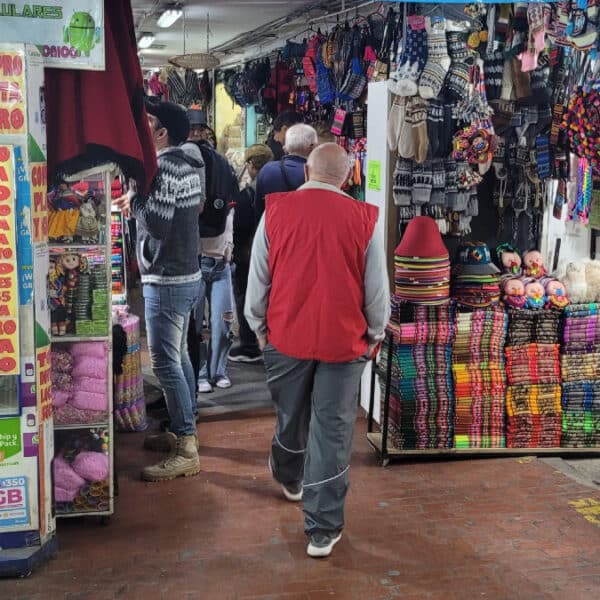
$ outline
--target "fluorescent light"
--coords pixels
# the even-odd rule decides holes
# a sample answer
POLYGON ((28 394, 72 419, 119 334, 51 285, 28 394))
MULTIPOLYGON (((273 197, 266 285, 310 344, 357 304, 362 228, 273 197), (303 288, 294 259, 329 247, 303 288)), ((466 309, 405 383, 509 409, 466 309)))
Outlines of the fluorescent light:
POLYGON ((182 15, 183 10, 179 9, 166 9, 160 16, 157 21, 157 25, 162 28, 167 28, 174 24, 182 15))
POLYGON ((155 39, 154 35, 150 33, 143 33, 138 42, 138 47, 142 49, 145 49, 150 47, 153 43, 155 39))

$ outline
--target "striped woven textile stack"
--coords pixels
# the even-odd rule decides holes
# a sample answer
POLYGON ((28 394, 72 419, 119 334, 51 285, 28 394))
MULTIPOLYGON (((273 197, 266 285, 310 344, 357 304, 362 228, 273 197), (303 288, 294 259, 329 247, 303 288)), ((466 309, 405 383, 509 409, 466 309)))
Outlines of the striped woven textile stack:
POLYGON ((453 351, 452 366, 455 394, 454 445, 458 448, 498 448, 505 447, 505 394, 506 388, 504 348, 508 318, 503 308, 498 306, 457 313, 457 328, 453 351))
MULTIPOLYGON (((449 303, 441 306, 419 306, 406 303, 393 296, 392 303, 392 317, 387 329, 391 336, 391 353, 387 342, 381 354, 380 374, 386 373, 388 355, 392 357, 392 368, 388 428, 390 445, 402 449, 450 448, 453 444, 454 398, 451 368, 452 346, 455 335, 455 306, 449 303)), ((384 393, 385 377, 379 377, 384 393)))
POLYGON ((561 384, 559 353, 559 331, 561 316, 559 311, 508 308, 509 320, 505 350, 507 381, 506 408, 507 419, 506 428, 506 446, 514 448, 525 447, 560 447, 562 427, 561 384))
POLYGON ((114 377, 114 411, 115 423, 119 431, 144 431, 148 426, 146 414, 142 368, 140 333, 140 318, 128 312, 127 306, 119 306, 119 310, 114 310, 113 319, 118 321, 126 334, 127 344, 127 352, 122 359, 122 373, 114 377))
POLYGON ((561 349, 562 393, 563 426, 561 445, 565 447, 591 447, 600 445, 600 304, 577 304, 566 307, 561 349))

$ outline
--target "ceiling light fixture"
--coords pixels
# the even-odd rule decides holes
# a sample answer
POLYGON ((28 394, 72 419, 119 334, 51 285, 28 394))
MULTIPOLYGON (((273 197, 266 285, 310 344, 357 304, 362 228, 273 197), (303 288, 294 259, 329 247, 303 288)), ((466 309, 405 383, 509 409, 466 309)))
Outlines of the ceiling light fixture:
POLYGON ((153 43, 155 39, 155 38, 154 34, 150 33, 143 33, 138 41, 138 48, 143 49, 149 48, 153 43))
POLYGON ((175 8, 164 10, 160 16, 157 21, 157 25, 162 28, 167 28, 171 26, 182 16, 183 12, 181 9, 175 8))

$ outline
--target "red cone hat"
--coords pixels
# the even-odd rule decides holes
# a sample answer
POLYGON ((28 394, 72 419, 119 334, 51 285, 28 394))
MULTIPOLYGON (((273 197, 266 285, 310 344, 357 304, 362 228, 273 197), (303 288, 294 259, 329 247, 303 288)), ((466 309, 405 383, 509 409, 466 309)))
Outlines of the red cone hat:
POLYGON ((401 240, 395 251, 395 255, 399 256, 424 258, 445 257, 449 258, 449 253, 443 242, 440 232, 435 222, 432 218, 425 216, 415 216, 408 224, 401 240))

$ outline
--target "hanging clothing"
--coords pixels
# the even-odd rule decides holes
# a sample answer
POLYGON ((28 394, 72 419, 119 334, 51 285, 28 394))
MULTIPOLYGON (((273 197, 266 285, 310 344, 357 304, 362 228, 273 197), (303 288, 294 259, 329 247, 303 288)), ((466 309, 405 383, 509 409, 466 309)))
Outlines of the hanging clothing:
POLYGON ((192 70, 186 69, 182 77, 176 69, 171 69, 168 75, 167 81, 167 85, 169 92, 170 101, 187 107, 198 102, 200 98, 199 81, 196 73, 192 70))
POLYGON ((106 71, 96 71, 53 69, 45 69, 45 92, 47 112, 48 164, 49 178, 57 178, 108 162, 117 162, 126 176, 136 180, 139 190, 147 191, 155 175, 157 167, 155 151, 144 105, 143 78, 138 57, 130 1, 105 0, 105 37, 106 71))

